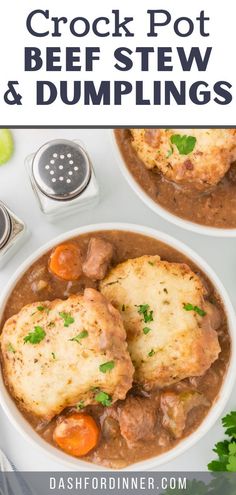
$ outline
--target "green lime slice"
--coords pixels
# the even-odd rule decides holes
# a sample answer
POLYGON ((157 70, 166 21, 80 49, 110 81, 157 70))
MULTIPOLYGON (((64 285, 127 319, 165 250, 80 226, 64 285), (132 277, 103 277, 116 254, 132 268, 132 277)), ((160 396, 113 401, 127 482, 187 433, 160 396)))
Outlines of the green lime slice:
POLYGON ((11 157, 13 153, 14 149, 14 143, 11 131, 7 129, 0 129, 0 165, 1 165, 7 162, 11 157))

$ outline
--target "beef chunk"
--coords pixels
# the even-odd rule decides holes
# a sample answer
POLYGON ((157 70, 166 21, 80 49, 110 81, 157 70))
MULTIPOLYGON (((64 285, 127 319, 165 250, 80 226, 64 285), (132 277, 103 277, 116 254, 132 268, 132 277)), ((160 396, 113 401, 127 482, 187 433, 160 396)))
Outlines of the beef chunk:
POLYGON ((190 411, 195 407, 208 405, 205 397, 200 393, 192 390, 190 391, 181 392, 180 394, 170 391, 163 392, 161 395, 161 409, 163 414, 162 421, 163 427, 167 429, 173 436, 175 438, 180 438, 182 435, 186 425, 187 416, 190 411))
POLYGON ((157 418, 157 404, 149 399, 138 397, 128 397, 125 401, 123 405, 119 407, 118 411, 118 415, 120 427, 121 434, 126 440, 128 445, 131 446, 140 440, 150 440, 154 438, 156 432, 157 418))
POLYGON ((113 247, 110 243, 99 238, 91 238, 88 248, 87 256, 85 261, 83 264, 83 272, 86 276, 92 280, 101 280, 105 277, 113 255, 113 247))
POLYGON ((159 129, 146 129, 144 139, 147 144, 154 148, 158 147, 160 144, 161 133, 159 129))

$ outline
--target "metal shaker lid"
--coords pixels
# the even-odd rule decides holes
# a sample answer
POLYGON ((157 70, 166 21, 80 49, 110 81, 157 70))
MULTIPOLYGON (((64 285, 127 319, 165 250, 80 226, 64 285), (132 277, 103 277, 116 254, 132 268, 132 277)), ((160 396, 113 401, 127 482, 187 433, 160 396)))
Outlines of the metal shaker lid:
POLYGON ((11 220, 6 208, 1 204, 0 205, 0 249, 4 247, 6 244, 10 236, 11 232, 12 225, 11 224, 11 220))
POLYGON ((35 155, 33 162, 32 171, 34 179, 41 192, 52 199, 59 200, 69 200, 79 195, 85 189, 89 182, 91 175, 91 165, 88 157, 82 147, 72 141, 66 140, 55 140, 47 143, 41 147, 35 155))

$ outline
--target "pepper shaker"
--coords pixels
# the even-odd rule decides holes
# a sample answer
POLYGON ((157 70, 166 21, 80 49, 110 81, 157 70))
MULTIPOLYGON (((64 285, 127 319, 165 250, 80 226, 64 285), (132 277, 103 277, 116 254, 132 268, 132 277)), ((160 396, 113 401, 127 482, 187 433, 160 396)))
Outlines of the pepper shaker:
POLYGON ((12 210, 8 207, 0 200, 0 267, 6 264, 9 259, 19 247, 25 237, 26 233, 26 227, 23 221, 18 218, 12 210))
POLYGON ((25 162, 33 190, 37 198, 42 212, 52 218, 59 216, 65 216, 77 210, 81 210, 92 206, 98 202, 99 196, 99 190, 94 171, 90 160, 87 153, 78 141, 73 141, 60 139, 51 141, 45 144, 34 154, 27 157, 25 162))

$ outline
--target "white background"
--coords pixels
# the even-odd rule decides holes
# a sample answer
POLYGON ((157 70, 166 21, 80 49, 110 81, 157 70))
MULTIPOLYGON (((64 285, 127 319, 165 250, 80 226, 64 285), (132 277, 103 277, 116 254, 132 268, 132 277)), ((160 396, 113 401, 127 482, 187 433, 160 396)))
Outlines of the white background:
MULTIPOLYGON (((111 131, 105 130, 15 130, 14 134, 16 151, 12 161, 0 168, 0 199, 6 202, 21 218, 25 220, 31 232, 31 236, 28 241, 0 273, 0 291, 22 261, 37 248, 58 234, 76 227, 92 223, 115 221, 137 223, 156 228, 172 235, 186 243, 194 249, 211 265, 226 287, 236 309, 236 239, 218 239, 189 233, 170 224, 160 218, 147 208, 135 195, 125 181, 113 157, 113 151, 110 136, 111 131), (54 224, 48 223, 47 219, 40 211, 32 190, 23 164, 26 156, 35 151, 46 141, 61 137, 71 139, 82 139, 91 157, 101 189, 101 197, 100 204, 93 209, 69 217, 54 224)), ((63 466, 52 461, 36 447, 34 448, 17 433, 0 409, 0 446, 14 462, 18 469, 25 470, 64 470, 63 466)), ((214 443, 222 439, 223 431, 219 422, 196 446, 174 461, 162 466, 160 470, 206 470, 207 463, 215 456, 212 450, 214 443)), ((236 409, 235 388, 226 410, 236 409)))
MULTIPOLYGON (((135 81, 143 79, 148 95, 151 91, 152 80, 168 79, 176 81, 188 79, 188 85, 198 80, 206 80, 211 88, 217 80, 225 80, 234 83, 235 75, 234 51, 235 39, 235 0, 226 0, 222 2, 210 0, 165 0, 161 1, 151 0, 142 1, 88 0, 81 2, 70 0, 66 2, 39 0, 9 0, 1 6, 0 27, 0 55, 1 65, 0 88, 0 125, 6 126, 21 125, 120 125, 159 125, 163 126, 190 125, 235 125, 236 102, 235 98, 230 105, 222 106, 212 102, 203 107, 189 103, 184 107, 179 107, 173 103, 170 107, 136 106, 132 95, 126 96, 123 107, 104 106, 101 112, 99 107, 85 107, 81 105, 67 106, 58 100, 50 106, 36 107, 36 79, 54 81, 87 79, 97 81, 114 79, 135 81), (79 16, 85 16, 90 20, 103 15, 113 18, 111 12, 113 8, 120 9, 122 16, 134 16, 135 38, 121 37, 99 38, 92 34, 84 38, 78 38, 71 35, 66 25, 61 38, 35 38, 28 33, 26 27, 26 18, 31 11, 38 8, 50 10, 50 16, 65 16, 69 19, 79 16), (84 65, 84 46, 101 46, 101 61, 96 65, 93 73, 77 72, 50 72, 46 74, 45 71, 24 73, 24 46, 39 46, 44 53, 46 46, 80 46, 82 54, 81 60, 84 65), (113 69, 113 52, 117 46, 127 46, 133 49, 137 46, 173 46, 174 73, 170 72, 157 73, 154 62, 150 71, 141 73, 138 64, 133 72, 120 72, 113 69), (188 52, 190 46, 200 46, 203 50, 207 46, 214 46, 207 72, 198 73, 195 65, 191 73, 181 71, 176 52, 176 46, 184 46, 188 52), (206 24, 211 36, 202 38, 199 34, 198 22, 192 36, 185 38, 178 37, 173 30, 173 23, 178 17, 187 16, 195 21, 202 9, 212 20, 206 24), (149 28, 148 18, 146 13, 147 9, 166 9, 172 13, 171 25, 160 29, 158 38, 147 38, 146 34, 149 28), (9 80, 18 80, 20 84, 20 91, 23 96, 23 106, 7 106, 2 100, 9 80)), ((51 23, 47 21, 39 26, 41 30, 45 23, 52 30, 51 23)), ((64 54, 62 58, 64 64, 64 54)))

